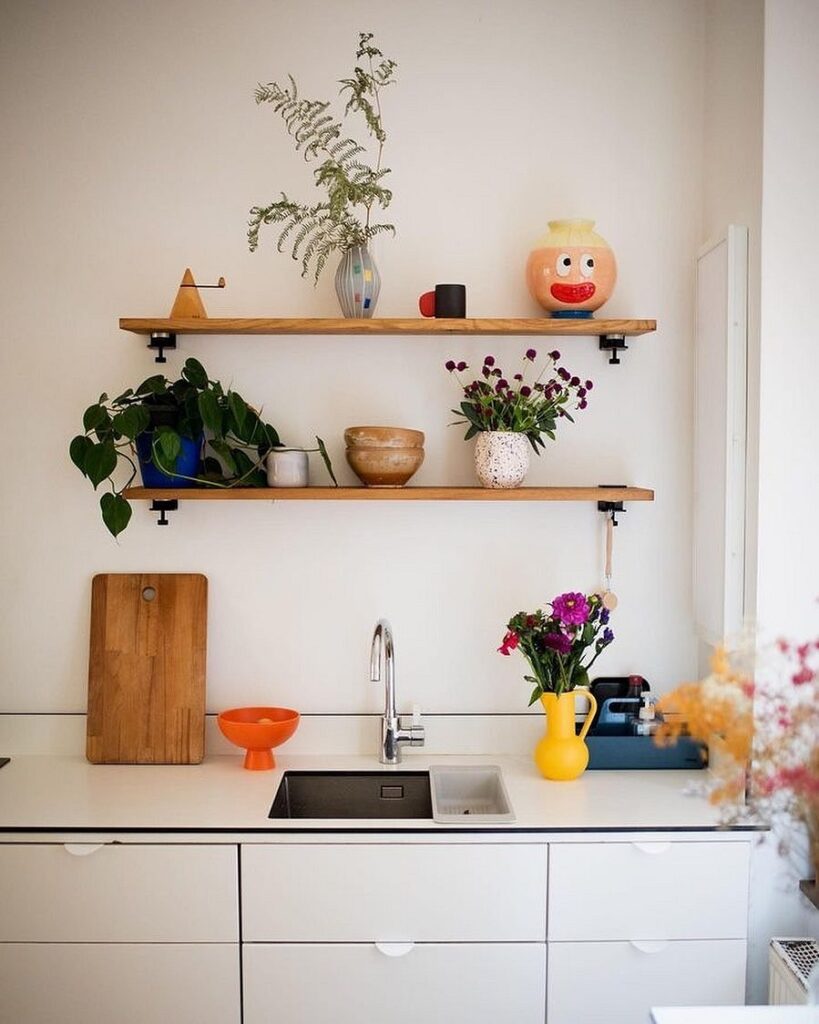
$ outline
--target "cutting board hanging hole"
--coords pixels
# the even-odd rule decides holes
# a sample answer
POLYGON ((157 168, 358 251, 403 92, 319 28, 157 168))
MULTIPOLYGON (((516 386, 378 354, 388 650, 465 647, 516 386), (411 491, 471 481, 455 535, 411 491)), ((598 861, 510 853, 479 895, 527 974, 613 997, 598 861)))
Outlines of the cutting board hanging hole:
POLYGON ((142 597, 146 602, 150 602, 154 600, 156 596, 156 590, 152 587, 145 587, 142 592, 142 597))

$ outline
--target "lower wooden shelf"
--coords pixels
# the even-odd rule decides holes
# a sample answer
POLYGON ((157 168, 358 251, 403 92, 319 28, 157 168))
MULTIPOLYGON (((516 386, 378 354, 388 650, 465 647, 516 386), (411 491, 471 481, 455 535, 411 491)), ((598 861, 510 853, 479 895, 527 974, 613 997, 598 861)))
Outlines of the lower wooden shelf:
POLYGON ((273 501, 284 500, 379 501, 513 501, 615 502, 654 501, 654 490, 636 487, 527 487, 511 489, 487 489, 474 486, 452 487, 407 486, 396 488, 357 487, 265 488, 201 488, 155 489, 136 487, 127 489, 123 495, 131 500, 167 501, 178 500, 215 500, 219 501, 262 500, 273 501))

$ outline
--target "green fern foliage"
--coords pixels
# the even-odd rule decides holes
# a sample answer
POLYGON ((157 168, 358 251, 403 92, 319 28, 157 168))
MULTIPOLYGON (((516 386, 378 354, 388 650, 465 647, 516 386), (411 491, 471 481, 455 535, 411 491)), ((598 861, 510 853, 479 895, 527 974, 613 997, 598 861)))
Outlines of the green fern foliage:
POLYGON ((279 228, 277 247, 280 252, 288 251, 293 259, 301 262, 303 277, 312 270, 316 282, 331 254, 366 244, 369 239, 386 232, 394 233, 394 225, 373 222, 373 211, 389 207, 393 192, 383 183, 390 170, 381 166, 386 135, 381 116, 380 91, 395 82, 396 62, 386 58, 372 42, 373 33, 360 33, 353 77, 340 80, 340 95, 346 95, 346 104, 341 121, 329 112, 330 103, 300 98, 294 77, 288 75, 289 85, 281 86, 275 82, 258 86, 254 93, 257 104, 269 103, 281 118, 288 133, 306 161, 319 161, 313 172, 315 186, 326 193, 326 199, 313 205, 295 202, 286 195, 266 206, 256 206, 251 209, 248 230, 248 241, 251 252, 257 250, 261 226, 276 224, 279 228), (366 162, 367 149, 345 133, 342 120, 351 114, 363 115, 368 134, 377 141, 377 157, 374 167, 366 162))

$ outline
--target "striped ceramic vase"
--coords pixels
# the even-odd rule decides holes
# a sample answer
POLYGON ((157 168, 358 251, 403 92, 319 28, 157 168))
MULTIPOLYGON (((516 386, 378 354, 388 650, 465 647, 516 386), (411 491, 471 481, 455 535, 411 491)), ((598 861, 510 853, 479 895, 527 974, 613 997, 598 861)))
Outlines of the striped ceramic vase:
POLYGON ((338 267, 335 278, 335 286, 337 295, 344 317, 349 318, 368 318, 373 316, 380 289, 380 274, 366 246, 355 246, 344 252, 338 267))

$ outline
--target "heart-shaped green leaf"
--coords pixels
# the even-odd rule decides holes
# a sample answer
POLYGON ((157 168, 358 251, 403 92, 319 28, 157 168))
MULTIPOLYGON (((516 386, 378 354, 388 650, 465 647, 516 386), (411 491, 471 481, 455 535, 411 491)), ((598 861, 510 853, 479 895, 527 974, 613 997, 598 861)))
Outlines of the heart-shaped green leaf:
POLYGON ((160 374, 148 378, 142 382, 136 390, 136 395, 155 394, 164 394, 167 390, 165 376, 160 374))
POLYGON ((85 430, 89 431, 93 430, 107 419, 107 413, 103 406, 99 404, 94 404, 87 408, 83 416, 83 425, 85 430))
POLYGON ((128 501, 120 495, 107 492, 100 497, 100 504, 103 521, 111 534, 115 537, 127 527, 132 514, 132 510, 128 501))
POLYGON ((154 457, 154 463, 165 472, 172 471, 176 460, 181 451, 182 445, 178 434, 171 427, 158 427, 155 433, 152 445, 152 453, 154 457), (157 463, 157 454, 161 460, 157 463))
POLYGON ((113 427, 120 434, 130 440, 134 440, 140 431, 140 415, 141 407, 135 406, 131 406, 116 414, 113 418, 113 427))
POLYGON ((229 392, 227 399, 231 420, 231 426, 237 436, 241 438, 248 411, 247 406, 242 397, 235 392, 229 392))
POLYGON ((90 479, 95 489, 100 483, 114 472, 117 462, 117 454, 113 442, 107 441, 97 444, 92 444, 86 451, 84 462, 85 475, 90 479))
POLYGON ((87 475, 85 467, 85 461, 87 453, 93 446, 91 439, 83 435, 77 435, 71 442, 69 451, 72 462, 79 468, 83 475, 87 475))
POLYGON ((201 389, 206 389, 208 385, 208 379, 207 374, 202 364, 194 358, 188 358, 185 363, 183 368, 182 375, 188 382, 201 389))
POLYGON ((222 434, 222 413, 216 398, 211 392, 203 391, 198 397, 198 407, 204 426, 218 436, 222 434))

